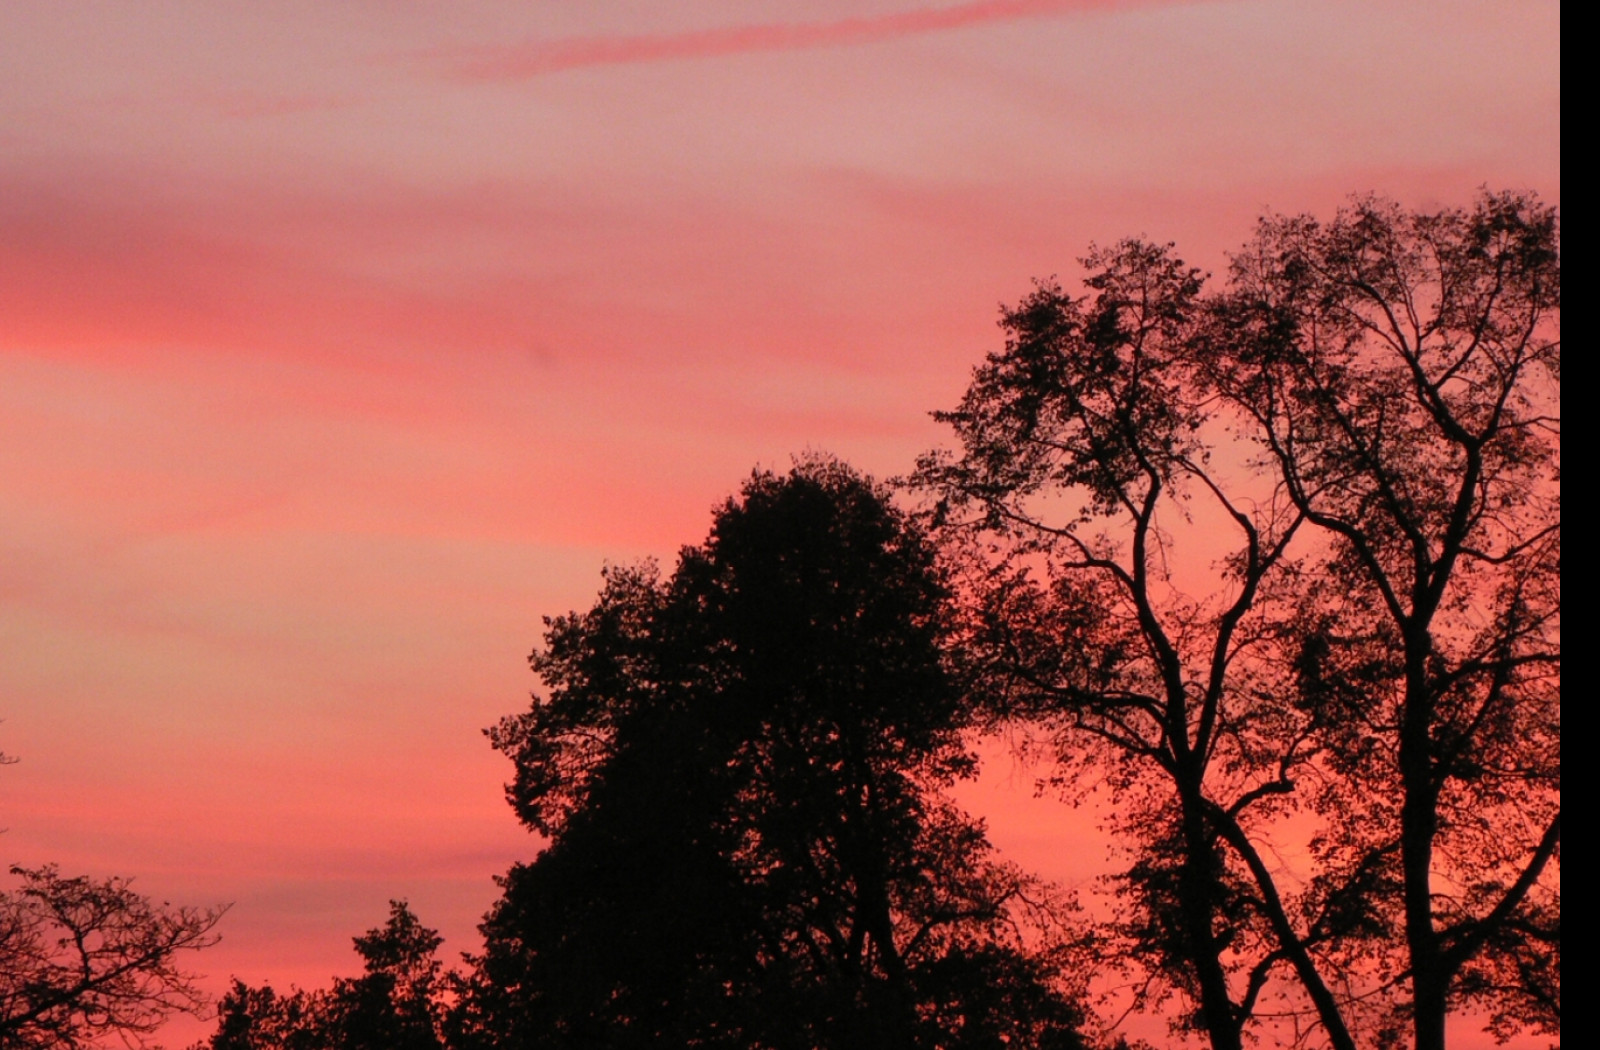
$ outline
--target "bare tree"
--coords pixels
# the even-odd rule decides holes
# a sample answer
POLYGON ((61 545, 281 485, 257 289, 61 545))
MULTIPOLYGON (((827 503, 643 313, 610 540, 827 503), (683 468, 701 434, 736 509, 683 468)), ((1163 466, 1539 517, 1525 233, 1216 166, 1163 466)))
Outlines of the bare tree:
POLYGON ((114 1040, 136 1048, 174 1013, 198 1011, 205 1003, 192 977, 178 964, 181 953, 213 945, 218 939, 214 929, 225 908, 198 909, 154 903, 132 890, 128 879, 63 878, 53 865, 33 869, 12 867, 22 885, 0 896, 0 1049, 51 1048, 74 1050, 114 1040))
POLYGON ((1123 959, 1148 970, 1156 998, 1176 990, 1196 1005, 1181 1021, 1205 1031, 1216 1050, 1238 1050, 1276 970, 1293 969, 1335 1047, 1355 1046, 1310 953, 1317 939, 1295 933, 1288 904, 1256 847, 1293 789, 1292 775, 1307 759, 1307 719, 1282 703, 1281 638, 1267 609, 1277 601, 1286 554, 1305 516, 1269 486, 1239 489, 1210 457, 1208 419, 1215 409, 1199 392, 1193 351, 1207 328, 1201 276, 1164 247, 1129 241, 1087 257, 1089 295, 1078 300, 1049 282, 1002 317, 1007 345, 980 367, 959 409, 937 415, 956 429, 963 454, 924 456, 916 481, 939 495, 946 526, 990 540, 999 556, 980 585, 973 647, 992 663, 995 705, 1002 717, 1031 720, 1052 732, 1059 757, 1117 788, 1119 829, 1139 857, 1125 877, 1127 909, 1117 930, 1123 959), (1189 541, 1228 539, 1205 596, 1189 596, 1171 574, 1176 533, 1195 513, 1209 515, 1189 541))
POLYGON ((1334 779, 1319 802, 1337 832, 1324 841, 1320 861, 1326 887, 1362 885, 1362 903, 1399 944, 1378 959, 1411 993, 1398 1004, 1419 1050, 1444 1048, 1446 1013, 1454 1002, 1486 1008, 1502 1034, 1524 1025, 1559 1035, 1560 847, 1560 233, 1557 213, 1528 194, 1485 194, 1470 208, 1411 213, 1380 199, 1357 200, 1326 224, 1307 217, 1263 219, 1257 238, 1235 259, 1229 293, 1219 305, 1206 385, 1252 420, 1251 434, 1287 497, 1329 546, 1317 580, 1305 591, 1297 673, 1300 704, 1314 716, 1334 779))
POLYGON ((1354 1030, 1393 1044, 1409 1026, 1417 1050, 1443 1050, 1447 1011, 1465 1003, 1485 1011, 1495 1032, 1560 1031, 1560 244, 1557 214, 1528 195, 1486 193, 1472 208, 1410 213, 1382 200, 1359 200, 1330 221, 1267 218, 1216 295, 1166 249, 1131 241, 1087 258, 1089 294, 1077 300, 1050 282, 1003 316, 1007 345, 980 366, 959 409, 938 416, 955 427, 962 451, 924 457, 915 480, 939 496, 938 515, 989 554, 978 570, 972 649, 988 664, 997 714, 1046 727, 1062 759, 1118 792, 1120 827, 1137 858, 1126 874, 1121 954, 1197 1004, 1193 1019, 1219 1050, 1238 1048, 1275 976, 1291 976, 1328 1044, 1352 1048, 1354 1030), (1300 870, 1288 881, 1270 851, 1287 814, 1317 825, 1300 870), (1214 561, 1210 581, 1179 541, 1197 541, 1214 561))

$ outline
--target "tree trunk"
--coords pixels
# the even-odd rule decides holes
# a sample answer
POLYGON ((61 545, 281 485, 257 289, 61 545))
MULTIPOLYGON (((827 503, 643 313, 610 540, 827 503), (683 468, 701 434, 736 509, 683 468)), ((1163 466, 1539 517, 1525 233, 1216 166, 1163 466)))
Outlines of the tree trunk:
POLYGON ((1424 631, 1421 638, 1408 638, 1406 700, 1402 717, 1399 762, 1403 791, 1401 818, 1401 844, 1405 925, 1413 995, 1414 1050, 1444 1050, 1447 991, 1450 977, 1433 918, 1431 877, 1433 844, 1437 828, 1437 791, 1434 781, 1430 727, 1432 710, 1425 665, 1430 641, 1424 631))
POLYGON ((1213 924, 1217 888, 1212 843, 1203 812, 1203 801, 1196 790, 1185 790, 1183 798, 1183 827, 1185 858, 1180 874, 1179 893, 1184 932, 1200 988, 1201 1016, 1214 1050, 1242 1050, 1241 1024, 1229 991, 1213 924))

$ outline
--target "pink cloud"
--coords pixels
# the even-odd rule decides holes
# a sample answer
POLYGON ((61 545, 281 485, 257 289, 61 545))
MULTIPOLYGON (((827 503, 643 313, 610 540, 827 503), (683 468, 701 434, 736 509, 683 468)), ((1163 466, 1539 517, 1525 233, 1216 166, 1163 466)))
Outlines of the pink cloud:
POLYGON ((1111 9, 1128 5, 1117 0, 973 0, 944 7, 919 9, 824 22, 755 24, 660 35, 578 37, 553 41, 537 40, 509 46, 482 46, 451 50, 445 54, 455 75, 468 80, 518 80, 587 66, 627 64, 870 43, 995 23, 1111 9))

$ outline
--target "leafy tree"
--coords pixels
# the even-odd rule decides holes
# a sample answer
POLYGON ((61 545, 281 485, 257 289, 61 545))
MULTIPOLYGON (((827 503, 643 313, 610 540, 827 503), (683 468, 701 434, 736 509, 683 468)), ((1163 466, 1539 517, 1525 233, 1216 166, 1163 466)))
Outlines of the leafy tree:
POLYGON ((295 989, 283 996, 269 985, 254 988, 235 978, 218 1005, 218 1026, 212 1036, 191 1050, 322 1050, 329 1044, 320 1012, 321 1002, 313 993, 295 989))
POLYGON ((215 927, 225 908, 197 909, 154 903, 131 889, 129 880, 61 876, 53 865, 33 869, 13 867, 10 872, 21 879, 20 886, 0 894, 0 1048, 75 1048, 93 1046, 110 1037, 137 1047, 173 1013, 198 1011, 205 1004, 191 977, 179 964, 180 954, 216 943, 215 927))
POLYGON ((361 977, 336 979, 330 989, 319 991, 292 990, 282 996, 269 986, 253 987, 236 980, 219 1005, 217 1031, 194 1050, 443 1050, 441 1030, 449 984, 435 955, 441 941, 436 932, 423 926, 403 901, 391 901, 388 922, 353 940, 364 963, 361 977))
POLYGON ((1473 209, 1411 214, 1378 200, 1358 201, 1325 226, 1307 218, 1266 220, 1218 295, 1167 249, 1131 241, 1089 256, 1086 298, 1047 283, 1002 319, 1007 345, 979 368, 959 409, 939 416, 955 428, 962 453, 925 456, 916 479, 941 497, 938 512, 954 534, 986 539, 994 556, 979 560, 971 642, 989 658, 991 701, 1001 714, 1044 726, 1063 760, 1112 785, 1135 862, 1124 878, 1131 897, 1119 929, 1126 954, 1198 1004, 1194 1019, 1217 1047, 1238 1047, 1275 975, 1290 975, 1329 1044, 1350 1048, 1354 1026, 1385 1040, 1409 1019, 1417 1047, 1443 1047, 1446 1009, 1468 1000, 1488 1007, 1496 1030, 1559 1030, 1559 239, 1555 214, 1527 196, 1485 195, 1473 209), (1280 885, 1269 848, 1294 832, 1294 815, 1321 818, 1301 885, 1280 885))
POLYGON ((1047 891, 994 861, 981 827, 940 799, 939 790, 973 769, 961 735, 970 718, 963 691, 941 655, 948 630, 947 593, 931 547, 875 486, 835 462, 816 460, 783 477, 760 473, 718 511, 707 543, 683 550, 676 572, 663 581, 651 567, 610 571, 595 607, 547 622, 546 646, 531 659, 550 692, 491 731, 492 741, 517 763, 509 797, 524 821, 551 839, 536 861, 513 868, 485 925, 486 949, 455 1021, 464 1043, 501 1046, 1076 1047, 1076 1011, 1052 975, 1053 959, 1028 952, 1019 924, 1022 911, 1050 906, 1047 891))

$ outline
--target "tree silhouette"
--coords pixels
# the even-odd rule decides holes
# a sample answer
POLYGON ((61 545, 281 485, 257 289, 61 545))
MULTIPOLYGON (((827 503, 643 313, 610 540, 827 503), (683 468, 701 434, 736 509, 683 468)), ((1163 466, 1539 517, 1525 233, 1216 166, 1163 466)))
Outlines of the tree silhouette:
POLYGON ((269 984, 254 988, 236 979, 219 1004, 217 1031, 193 1050, 441 1050, 445 1045, 442 1033, 448 983, 435 953, 441 942, 436 932, 421 925, 404 901, 391 901, 388 922, 354 939, 355 948, 364 961, 361 977, 336 979, 328 990, 308 991, 293 989, 281 996, 269 984))
POLYGON ((1305 217, 1268 219, 1236 263, 1207 371, 1211 387, 1246 414, 1284 493, 1329 543, 1300 622, 1299 693, 1340 780, 1321 800, 1342 832, 1323 844, 1320 859, 1333 886, 1363 885, 1365 905, 1404 936, 1403 966, 1392 969, 1411 986, 1407 1009, 1419 1050, 1445 1046, 1445 1017, 1452 1000, 1487 1006, 1502 1033, 1524 1024, 1559 1034, 1560 670, 1560 241, 1557 215, 1528 195, 1485 193, 1471 209, 1409 214, 1382 200, 1360 200, 1324 225, 1305 217))
POLYGON ((605 590, 592 610, 549 621, 545 647, 532 660, 550 693, 491 731, 493 742, 517 763, 509 798, 524 820, 552 840, 535 862, 513 868, 485 925, 486 949, 458 1016, 458 1031, 484 1045, 616 1047, 678 1045, 762 1047, 1076 1047, 1076 1009, 1053 982, 1049 957, 1029 954, 1018 925, 1020 912, 1049 904, 1046 890, 994 861, 980 826, 940 799, 939 789, 973 768, 960 734, 970 718, 965 695, 940 653, 948 631, 946 592, 930 545, 872 484, 833 461, 811 460, 784 477, 760 473, 719 510, 705 546, 684 549, 674 575, 662 581, 651 568, 607 571, 605 590))
POLYGON ((194 1045, 190 1050, 324 1050, 327 1041, 317 1009, 321 1005, 312 993, 297 989, 282 995, 269 985, 253 987, 235 977, 230 988, 218 1004, 217 1029, 206 1041, 194 1045))
POLYGON ((1274 932, 1289 923, 1287 906, 1269 874, 1241 863, 1229 842, 1248 842, 1279 813, 1288 778, 1306 760, 1301 723, 1274 695, 1273 628, 1263 611, 1274 577, 1304 518, 1283 498, 1244 503, 1208 458, 1205 403, 1195 389, 1194 341, 1203 328, 1202 277, 1163 247, 1129 241, 1086 258, 1090 295, 1080 301, 1047 282, 1002 318, 1007 345, 980 367, 958 411, 938 414, 962 439, 963 455, 932 454, 921 461, 916 481, 941 496, 939 516, 949 530, 987 535, 1000 544, 1000 559, 981 567, 971 643, 991 660, 993 704, 1002 716, 1038 721, 1052 730, 1060 759, 1091 768, 1117 790, 1115 828, 1139 853, 1124 877, 1125 910, 1116 929, 1126 957, 1149 969, 1156 1000, 1172 988, 1197 1005, 1179 1020, 1203 1028, 1218 1049, 1238 1049, 1275 967, 1296 967, 1337 1046, 1354 1046, 1321 976, 1304 951, 1287 953, 1274 932), (1193 598, 1172 579, 1173 526, 1202 511, 1222 521, 1230 541, 1206 598, 1193 598))
POLYGON ((962 454, 925 456, 915 480, 941 497, 937 513, 954 536, 987 537, 997 556, 979 559, 970 641, 989 660, 991 702, 1001 714, 1044 726, 1062 758, 1112 786, 1137 860, 1125 875, 1124 953, 1197 1003, 1195 1018, 1217 1048, 1238 1047, 1275 975, 1290 974, 1331 1045, 1353 1048, 1352 1026, 1384 1036, 1410 1017, 1418 1047, 1443 1047, 1445 1009, 1456 999, 1486 1003, 1498 1030, 1559 1029, 1559 507, 1559 233, 1554 214, 1527 197, 1486 195, 1473 210, 1411 215, 1381 201, 1359 201, 1328 224, 1271 218, 1234 265, 1229 289, 1212 297, 1169 249, 1130 241, 1087 258, 1089 296, 1076 300, 1049 282, 1002 318, 1008 343, 979 368, 959 409, 939 416, 957 430, 962 454), (1301 887, 1268 858, 1295 815, 1320 815, 1301 887), (1215 569, 1197 598, 1205 558, 1215 569))
POLYGON ((157 904, 132 890, 128 879, 63 878, 53 865, 34 869, 13 867, 10 872, 22 880, 20 887, 0 894, 0 1048, 73 1048, 93 1046, 112 1036, 137 1047, 173 1013, 197 1011, 205 1004, 191 977, 179 964, 179 954, 216 943, 215 927, 225 909, 196 909, 157 904))

